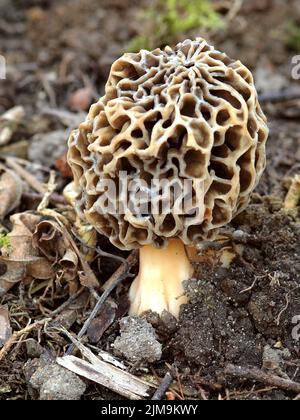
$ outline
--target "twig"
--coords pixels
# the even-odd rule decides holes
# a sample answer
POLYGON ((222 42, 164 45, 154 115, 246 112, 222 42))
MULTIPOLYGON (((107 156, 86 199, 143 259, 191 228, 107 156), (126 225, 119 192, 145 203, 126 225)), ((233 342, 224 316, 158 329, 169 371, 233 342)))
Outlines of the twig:
POLYGON ((105 290, 109 289, 118 281, 119 277, 123 276, 123 275, 128 273, 132 267, 133 268, 138 262, 138 250, 133 250, 123 264, 119 267, 106 283, 103 285, 102 289, 105 290))
POLYGON ((57 100, 55 91, 52 86, 50 79, 44 74, 40 74, 39 78, 43 86, 44 90, 48 96, 51 106, 55 108, 57 105, 57 100))
POLYGON ((76 230, 75 229, 71 229, 72 233, 79 242, 86 248, 92 251, 96 251, 97 255, 96 258, 99 257, 103 257, 107 258, 114 259, 122 263, 126 262, 126 259, 120 256, 107 252, 103 251, 100 247, 94 247, 90 246, 84 242, 82 238, 78 235, 76 230))
POLYGON ((28 165, 32 166, 37 169, 38 169, 43 172, 49 174, 51 170, 50 168, 43 165, 39 163, 34 163, 26 159, 18 157, 13 156, 10 157, 17 163, 22 166, 27 167, 28 165))
POLYGON ((176 376, 177 380, 179 389, 181 395, 180 396, 180 397, 183 401, 185 398, 184 392, 180 376, 179 372, 177 367, 175 368, 176 376))
MULTIPOLYGON (((84 336, 88 329, 91 323, 98 313, 104 303, 113 290, 126 278, 129 276, 128 271, 136 264, 137 260, 137 252, 133 251, 129 256, 125 263, 122 264, 105 284, 103 287, 104 291, 95 306, 90 315, 84 324, 77 337, 80 340, 84 336)), ((74 350, 74 345, 71 345, 66 351, 65 355, 71 355, 74 350)))
POLYGON ((171 373, 169 372, 168 371, 160 385, 152 398, 152 400, 156 400, 157 401, 162 399, 169 388, 172 384, 174 379, 171 373))
POLYGON ((52 319, 48 318, 45 318, 44 320, 38 321, 33 324, 27 326, 21 330, 14 333, 1 350, 0 353, 0 362, 4 359, 10 350, 11 348, 18 340, 20 338, 24 335, 29 333, 33 330, 39 327, 44 325, 52 319))
POLYGON ((106 252, 100 249, 102 248, 98 247, 96 248, 97 256, 102 257, 113 259, 126 264, 126 259, 120 256, 112 254, 113 253, 106 252))
POLYGON ((300 383, 299 383, 273 375, 266 373, 259 369, 255 368, 250 368, 232 365, 233 364, 228 364, 225 369, 225 374, 230 376, 239 378, 243 379, 256 381, 264 384, 270 386, 297 393, 298 395, 300 392, 300 383))
POLYGON ((285 313, 288 308, 290 303, 289 294, 288 292, 285 297, 286 301, 286 305, 284 307, 280 312, 276 319, 276 325, 279 326, 280 324, 281 316, 285 313))
POLYGON ((66 301, 59 307, 55 310, 50 313, 49 316, 50 317, 52 318, 58 315, 64 310, 72 303, 82 294, 85 289, 85 287, 81 287, 77 292, 66 301))
POLYGON ((17 163, 16 160, 11 157, 6 157, 5 161, 7 165, 11 168, 16 171, 16 173, 28 183, 31 188, 32 188, 39 193, 43 195, 44 195, 46 191, 46 187, 31 174, 17 163))
POLYGON ((61 121, 65 126, 70 127, 76 127, 85 119, 86 113, 72 113, 67 111, 63 109, 51 108, 44 108, 41 113, 48 115, 53 116, 61 120, 61 121))
POLYGON ((250 287, 246 288, 239 292, 239 294, 243 294, 248 292, 252 290, 255 287, 258 280, 262 279, 268 275, 263 275, 265 276, 255 276, 255 278, 253 282, 250 287))
POLYGON ((248 391, 236 392, 230 393, 230 398, 234 398, 240 396, 247 396, 260 394, 269 392, 274 390, 278 388, 274 387, 266 387, 262 389, 259 389, 255 390, 255 384, 250 391, 248 391))
POLYGON ((209 388, 214 391, 220 391, 224 388, 223 387, 221 384, 209 382, 209 381, 204 379, 200 377, 196 377, 195 379, 194 377, 194 382, 198 385, 204 386, 209 388))
POLYGON ((258 280, 258 277, 255 277, 255 279, 250 287, 246 288, 239 292, 239 294, 244 294, 252 290, 255 286, 258 280))
POLYGON ((271 103, 284 102, 292 100, 300 99, 300 91, 298 88, 297 90, 293 88, 294 89, 285 89, 280 91, 268 92, 264 94, 259 95, 259 99, 261 103, 271 103))
POLYGON ((235 0, 233 4, 230 9, 225 18, 226 23, 228 24, 232 22, 238 14, 243 6, 244 0, 235 0))
MULTIPOLYGON (((66 206, 67 204, 63 196, 59 194, 55 193, 53 193, 50 197, 50 203, 53 205, 62 205, 66 206)), ((22 197, 25 199, 32 200, 41 201, 43 197, 43 194, 30 192, 23 192, 22 197)))
POLYGON ((53 194, 56 188, 55 179, 55 172, 51 170, 50 175, 49 182, 48 182, 46 191, 39 206, 38 207, 37 211, 40 212, 41 212, 48 207, 50 200, 51 195, 53 194))

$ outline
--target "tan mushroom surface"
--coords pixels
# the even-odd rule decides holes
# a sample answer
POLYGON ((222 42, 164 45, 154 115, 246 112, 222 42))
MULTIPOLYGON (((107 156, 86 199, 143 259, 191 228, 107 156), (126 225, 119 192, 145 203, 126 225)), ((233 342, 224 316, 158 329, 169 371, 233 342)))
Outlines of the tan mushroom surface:
MULTIPOLYGON (((74 175, 74 185, 77 193, 76 208, 80 216, 102 234, 106 235, 115 246, 127 250, 143 247, 156 249, 173 246, 175 240, 185 245, 191 245, 207 238, 212 238, 219 228, 230 222, 232 218, 246 207, 251 193, 257 184, 265 167, 265 145, 268 134, 266 119, 260 107, 251 72, 240 61, 232 60, 201 39, 179 43, 174 49, 167 47, 163 50, 145 51, 125 54, 113 64, 104 95, 98 102, 92 106, 86 120, 70 137, 68 159, 74 175), (189 205, 184 212, 177 212, 176 199, 172 194, 170 212, 153 212, 153 202, 159 210, 164 200, 164 190, 153 190, 152 180, 167 180, 176 189, 188 181, 191 186, 189 205), (107 204, 115 198, 107 194, 105 180, 113 180, 117 186, 117 211, 109 210, 107 204), (124 187, 119 183, 126 178, 127 186, 133 184, 135 188, 127 188, 128 204, 120 213, 124 187), (141 202, 148 205, 139 211, 141 202)), ((192 271, 188 268, 185 273, 190 275, 192 271)), ((178 314, 177 309, 170 312, 178 314)))

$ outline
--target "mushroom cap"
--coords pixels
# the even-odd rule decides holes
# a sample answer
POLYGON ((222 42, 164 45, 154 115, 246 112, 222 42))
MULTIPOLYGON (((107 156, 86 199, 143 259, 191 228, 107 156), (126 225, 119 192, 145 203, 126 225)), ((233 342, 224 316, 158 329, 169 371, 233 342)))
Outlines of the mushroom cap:
POLYGON ((126 53, 113 64, 103 97, 92 106, 86 120, 70 135, 68 159, 74 175, 74 183, 77 191, 76 208, 80 216, 95 227, 98 232, 107 236, 114 245, 122 249, 133 249, 150 243, 161 248, 172 238, 178 237, 187 245, 212 237, 220 227, 229 223, 234 216, 246 207, 250 194, 257 184, 265 167, 265 145, 268 134, 266 119, 260 107, 251 72, 240 61, 232 60, 201 39, 183 41, 174 48, 157 49, 151 52, 143 50, 138 53, 126 53), (168 212, 150 211, 137 211, 140 202, 163 202, 162 190, 153 189, 152 180, 169 181, 173 187, 182 186, 186 182, 190 187, 188 204, 181 213, 175 209, 176 196, 171 194, 172 205, 168 212), (123 197, 125 187, 118 184, 126 179, 127 185, 135 185, 128 194, 129 205, 121 212, 112 210, 107 204, 112 199, 107 191, 106 180, 115 182, 118 205, 123 197), (141 192, 145 192, 141 200, 141 192))

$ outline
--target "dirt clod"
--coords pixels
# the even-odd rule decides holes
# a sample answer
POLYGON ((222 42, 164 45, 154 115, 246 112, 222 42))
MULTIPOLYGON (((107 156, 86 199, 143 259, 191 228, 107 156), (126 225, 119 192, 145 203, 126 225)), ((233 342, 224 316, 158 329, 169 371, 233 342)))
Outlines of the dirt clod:
POLYGON ((274 348, 269 345, 266 345, 264 349, 263 356, 263 367, 269 370, 272 370, 278 372, 278 374, 282 375, 282 371, 281 369, 283 366, 285 361, 291 358, 291 354, 289 350, 287 349, 278 349, 274 348))
POLYGON ((39 400, 79 400, 85 391, 86 387, 85 383, 77 376, 73 373, 59 366, 53 362, 46 362, 43 360, 36 360, 27 363, 27 369, 31 368, 28 364, 37 363, 36 369, 29 381, 29 384, 35 389, 39 391, 39 400))
POLYGON ((44 350, 42 346, 34 339, 28 339, 26 342, 26 348, 27 354, 29 358, 36 358, 41 356, 44 350))
POLYGON ((149 323, 143 319, 135 317, 127 317, 120 320, 121 332, 121 336, 116 339, 114 343, 114 349, 116 354, 124 356, 129 362, 139 365, 139 364, 152 363, 161 359, 162 353, 162 346, 158 341, 154 328, 149 323))

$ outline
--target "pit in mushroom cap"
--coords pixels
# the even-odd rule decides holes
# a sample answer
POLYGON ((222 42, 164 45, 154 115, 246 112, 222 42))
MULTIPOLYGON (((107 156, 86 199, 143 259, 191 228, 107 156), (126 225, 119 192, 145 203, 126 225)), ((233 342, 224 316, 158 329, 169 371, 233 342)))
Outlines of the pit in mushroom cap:
POLYGON ((256 185, 265 167, 265 144, 268 133, 265 117, 260 108, 251 73, 240 61, 232 60, 206 43, 202 38, 194 41, 187 40, 175 47, 126 54, 114 63, 106 86, 105 95, 91 109, 86 120, 70 137, 68 159, 73 171, 75 185, 78 192, 76 206, 80 215, 95 227, 97 231, 109 237, 112 243, 119 248, 128 250, 150 244, 161 248, 172 238, 179 238, 186 246, 212 236, 218 228, 226 224, 247 205, 250 194, 256 185), (104 192, 99 182, 103 177, 117 182, 120 171, 126 171, 129 182, 139 177, 148 182, 153 179, 191 180, 193 187, 193 205, 188 214, 174 214, 137 216, 127 208, 125 214, 111 214, 102 209, 101 198, 104 192), (202 194, 195 193, 200 184, 202 194))

